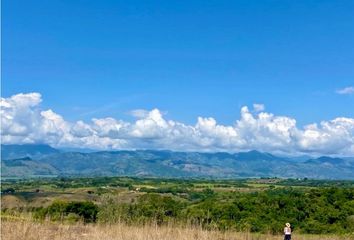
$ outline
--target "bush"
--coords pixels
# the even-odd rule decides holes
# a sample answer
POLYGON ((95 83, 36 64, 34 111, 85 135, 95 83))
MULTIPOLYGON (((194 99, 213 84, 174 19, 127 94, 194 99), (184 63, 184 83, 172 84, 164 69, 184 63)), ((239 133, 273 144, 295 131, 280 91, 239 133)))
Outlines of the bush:
POLYGON ((121 203, 117 202, 113 196, 109 195, 103 197, 103 203, 100 207, 98 215, 98 221, 105 223, 111 223, 110 224, 122 221, 126 223, 149 223, 154 222, 158 224, 162 224, 172 220, 173 219, 177 219, 179 214, 183 207, 182 203, 173 199, 172 197, 168 196, 162 196, 158 194, 146 194, 139 197, 136 203, 129 204, 125 203, 121 203))
POLYGON ((42 220, 48 218, 53 221, 62 221, 67 220, 72 221, 77 220, 82 220, 87 223, 88 222, 95 222, 97 215, 98 211, 98 207, 94 203, 90 202, 70 202, 56 201, 46 208, 38 208, 34 214, 34 218, 42 220))

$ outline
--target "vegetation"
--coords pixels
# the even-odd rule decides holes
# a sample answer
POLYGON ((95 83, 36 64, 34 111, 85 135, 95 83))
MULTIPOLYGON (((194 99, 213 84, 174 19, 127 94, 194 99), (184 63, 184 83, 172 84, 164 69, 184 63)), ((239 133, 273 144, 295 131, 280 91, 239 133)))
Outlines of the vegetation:
POLYGON ((52 220, 59 220, 63 221, 65 219, 72 221, 82 220, 84 222, 95 222, 98 211, 98 206, 91 202, 70 202, 56 201, 49 206, 45 208, 40 207, 40 208, 35 209, 34 218, 43 220, 48 217, 52 220))
MULTIPOLYGON (((163 226, 157 227, 153 225, 135 226, 131 226, 123 224, 108 225, 94 224, 74 224, 68 225, 66 224, 46 222, 42 223, 37 223, 30 221, 23 220, 19 221, 10 220, 2 221, 1 239, 12 240, 46 240, 50 239, 61 240, 75 239, 86 240, 100 240, 104 239, 117 240, 171 240, 169 239, 178 240, 230 240, 278 240, 283 238, 279 235, 263 234, 257 234, 246 232, 235 232, 229 231, 225 232, 214 230, 206 230, 198 227, 163 226)), ((294 233, 292 239, 301 240, 353 240, 352 236, 318 235, 305 235, 294 233)))
MULTIPOLYGON (((56 222, 69 223, 75 222, 109 224, 123 224, 131 226, 140 226, 154 224, 161 226, 168 226, 172 224, 180 226, 198 226, 206 230, 270 233, 277 234, 282 231, 285 222, 291 222, 295 233, 308 234, 348 234, 354 232, 354 183, 349 181, 319 181, 304 179, 295 179, 284 180, 275 178, 228 180, 210 180, 196 179, 192 180, 178 179, 161 179, 117 177, 112 178, 105 177, 101 178, 71 178, 20 180, 5 181, 2 185, 2 211, 4 216, 16 213, 23 214, 28 213, 32 214, 33 218, 40 221, 48 220, 56 222), (20 203, 16 206, 10 206, 6 199, 10 196, 16 198, 20 203), (15 191, 3 193, 10 188, 15 191), (52 199, 45 203, 44 199, 52 199)), ((12 197, 11 203, 15 202, 12 197)))
POLYGON ((196 177, 229 178, 272 177, 270 176, 300 178, 329 179, 354 179, 354 158, 337 158, 325 157, 304 159, 300 161, 296 158, 285 158, 258 151, 241 152, 233 154, 222 152, 213 153, 181 152, 150 150, 89 152, 89 153, 60 151, 47 145, 29 144, 31 145, 1 145, 2 158, 1 165, 2 178, 21 178, 59 176, 131 176, 190 178, 196 177))

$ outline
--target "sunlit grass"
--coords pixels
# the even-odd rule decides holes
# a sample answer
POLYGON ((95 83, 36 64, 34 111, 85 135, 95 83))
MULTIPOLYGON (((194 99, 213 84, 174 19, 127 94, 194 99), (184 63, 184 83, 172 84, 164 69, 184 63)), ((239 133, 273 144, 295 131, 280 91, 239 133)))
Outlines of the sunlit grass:
MULTIPOLYGON (((93 240, 192 240, 196 239, 201 240, 278 240, 283 238, 279 235, 275 236, 270 234, 255 234, 247 232, 237 232, 225 231, 227 232, 205 230, 199 227, 162 226, 151 225, 137 226, 130 226, 123 224, 106 225, 92 224, 85 225, 80 223, 78 224, 64 224, 48 222, 35 222, 25 217, 6 217, 2 216, 1 231, 1 239, 12 240, 84 240, 88 239, 93 240)), ((353 236, 315 235, 301 235, 295 234, 292 239, 301 240, 345 240, 354 239, 353 236)))

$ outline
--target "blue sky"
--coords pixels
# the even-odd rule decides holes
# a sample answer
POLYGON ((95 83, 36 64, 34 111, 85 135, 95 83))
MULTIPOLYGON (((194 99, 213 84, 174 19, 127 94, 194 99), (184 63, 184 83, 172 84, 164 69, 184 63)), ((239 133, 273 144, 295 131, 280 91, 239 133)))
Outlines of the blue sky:
POLYGON ((171 119, 194 125, 198 116, 213 117, 223 124, 231 124, 240 117, 240 107, 257 103, 265 104, 266 110, 275 114, 288 116, 296 119, 299 126, 337 117, 354 118, 354 94, 337 94, 336 91, 354 85, 354 0, 329 1, 178 1, 134 1, 26 0, 4 0, 2 4, 2 97, 9 97, 17 93, 40 92, 43 98, 42 107, 46 109, 50 108, 70 121, 86 120, 108 116, 121 119, 130 119, 128 112, 135 109, 159 109, 171 119))

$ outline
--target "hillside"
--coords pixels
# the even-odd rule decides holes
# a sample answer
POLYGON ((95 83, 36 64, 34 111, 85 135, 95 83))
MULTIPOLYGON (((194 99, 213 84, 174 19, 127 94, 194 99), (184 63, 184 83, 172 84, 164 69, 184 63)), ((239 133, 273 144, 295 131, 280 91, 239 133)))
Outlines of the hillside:
POLYGON ((2 145, 2 177, 25 177, 37 175, 70 175, 93 176, 144 176, 167 177, 205 177, 228 178, 263 177, 302 178, 327 179, 354 179, 354 160, 350 158, 339 158, 323 157, 312 159, 302 160, 280 157, 256 151, 242 152, 233 154, 227 153, 207 153, 142 150, 132 151, 107 151, 86 153, 76 152, 63 152, 46 145, 2 145))
MULTIPOLYGON (((207 230, 218 230, 230 232, 268 234, 276 235, 281 233, 284 223, 290 222, 295 230, 296 239, 300 239, 299 234, 335 234, 342 237, 354 232, 354 207, 353 203, 354 189, 354 181, 294 179, 281 179, 277 178, 259 179, 193 179, 118 177, 84 177, 80 178, 70 177, 48 178, 9 180, 4 180, 1 187, 2 191, 1 200, 2 220, 8 220, 28 217, 32 221, 43 224, 50 219, 51 224, 56 223, 71 223, 76 226, 80 223, 91 223, 87 226, 115 226, 120 224, 143 227, 150 225, 164 227, 195 227, 207 230)), ((115 239, 107 236, 103 239, 115 239)), ((273 240, 277 237, 269 235, 273 240)), ((32 239, 41 239, 36 236, 32 239)), ((121 239, 133 239, 131 238, 117 238, 121 239)))
POLYGON ((4 159, 14 159, 18 158, 29 157, 38 158, 44 155, 59 153, 60 151, 48 145, 42 144, 25 144, 21 145, 17 144, 8 145, 2 144, 1 147, 1 158, 4 159))

